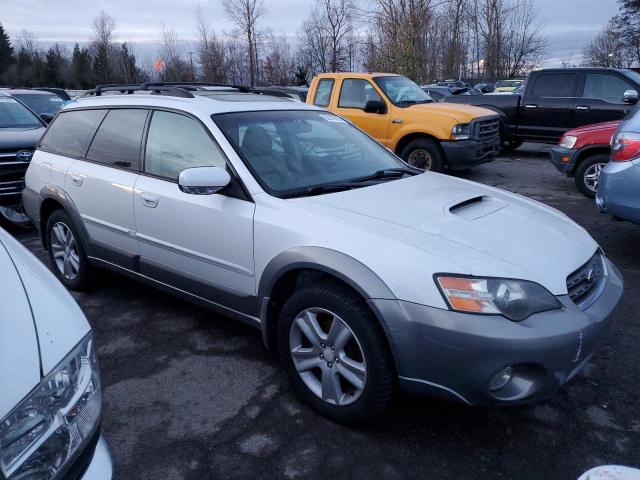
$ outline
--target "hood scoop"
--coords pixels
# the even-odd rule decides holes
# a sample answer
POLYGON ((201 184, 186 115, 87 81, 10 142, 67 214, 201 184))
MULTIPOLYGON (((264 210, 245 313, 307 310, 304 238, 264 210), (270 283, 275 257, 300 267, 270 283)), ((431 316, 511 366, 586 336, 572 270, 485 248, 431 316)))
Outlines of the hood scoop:
POLYGON ((445 206, 445 212, 455 215, 469 221, 472 221, 491 214, 508 206, 508 202, 493 197, 488 195, 481 195, 457 201, 445 206))

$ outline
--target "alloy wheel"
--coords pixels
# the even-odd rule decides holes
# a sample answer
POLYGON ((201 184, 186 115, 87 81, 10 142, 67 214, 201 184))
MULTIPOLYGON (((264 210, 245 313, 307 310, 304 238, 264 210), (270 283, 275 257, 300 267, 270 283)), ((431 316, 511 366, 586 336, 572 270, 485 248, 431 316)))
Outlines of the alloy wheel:
POLYGON ((433 161, 431 154, 427 150, 421 149, 417 149, 412 151, 407 160, 407 163, 413 167, 422 169, 426 171, 431 170, 433 161))
POLYGON ((604 163, 596 163, 587 168, 584 174, 584 182, 587 187, 594 193, 596 193, 598 186, 600 176, 602 171, 606 164, 604 163))
POLYGON ((294 366, 306 386, 318 397, 330 404, 340 406, 348 405, 356 401, 364 391, 367 378, 366 364, 362 348, 354 333, 344 321, 333 312, 320 308, 308 308, 297 315, 292 324, 289 337, 290 351, 294 366))
POLYGON ((50 239, 53 258, 58 269, 63 276, 69 280, 73 280, 78 276, 80 268, 80 257, 78 252, 76 240, 70 228, 65 224, 61 222, 57 222, 53 225, 50 239))

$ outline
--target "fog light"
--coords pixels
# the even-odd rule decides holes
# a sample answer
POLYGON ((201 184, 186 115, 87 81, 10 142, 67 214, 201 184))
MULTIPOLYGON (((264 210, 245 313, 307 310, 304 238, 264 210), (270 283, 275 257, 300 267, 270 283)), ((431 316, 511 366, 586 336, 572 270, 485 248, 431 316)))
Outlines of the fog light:
POLYGON ((489 390, 493 392, 501 389, 507 385, 513 376, 513 366, 508 366, 495 374, 490 381, 488 386, 489 390))

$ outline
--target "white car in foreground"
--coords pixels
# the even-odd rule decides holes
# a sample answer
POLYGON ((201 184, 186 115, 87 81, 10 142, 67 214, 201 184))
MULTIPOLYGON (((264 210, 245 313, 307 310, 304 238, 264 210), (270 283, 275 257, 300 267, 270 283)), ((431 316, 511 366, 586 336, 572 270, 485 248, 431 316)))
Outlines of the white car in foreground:
POLYGON ((0 478, 10 480, 18 479, 41 480, 57 479, 90 480, 111 480, 114 473, 112 457, 108 445, 100 432, 102 405, 99 371, 90 326, 74 300, 48 269, 4 231, 0 229, 0 344, 0 478))
POLYGON ((266 345, 276 348, 297 394, 321 413, 336 420, 364 422, 376 417, 390 404, 397 386, 470 404, 511 404, 548 398, 583 367, 603 339, 623 289, 622 276, 586 231, 561 213, 529 199, 475 183, 412 168, 341 117, 309 105, 228 89, 155 85, 97 88, 91 97, 66 105, 42 138, 26 174, 25 209, 40 232, 58 278, 70 288, 84 288, 97 267, 110 268, 261 328, 266 345), (111 90, 130 94, 102 95, 111 90))

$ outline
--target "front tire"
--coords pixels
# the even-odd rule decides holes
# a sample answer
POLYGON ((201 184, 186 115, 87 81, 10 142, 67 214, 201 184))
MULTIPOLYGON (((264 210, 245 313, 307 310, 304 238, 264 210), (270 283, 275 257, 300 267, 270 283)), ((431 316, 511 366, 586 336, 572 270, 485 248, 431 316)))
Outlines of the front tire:
POLYGON ((511 153, 515 151, 517 149, 523 144, 523 140, 511 139, 501 140, 501 148, 503 152, 507 153, 511 153))
POLYGON ((70 290, 84 290, 90 285, 91 275, 91 268, 77 230, 68 214, 60 209, 53 212, 48 219, 46 229, 46 244, 53 270, 58 279, 70 290))
POLYGON ((279 356, 297 397, 322 415, 340 423, 361 424, 377 417, 389 407, 395 394, 395 377, 393 363, 384 333, 364 301, 357 294, 334 282, 323 282, 301 288, 294 293, 283 306, 278 323, 278 346, 279 356))
POLYGON ((597 190, 600 175, 602 170, 609 160, 609 156, 605 154, 597 154, 583 160, 575 171, 575 180, 576 186, 581 193, 588 198, 594 198, 597 190))
POLYGON ((413 167, 427 171, 440 172, 444 171, 444 161, 443 154, 439 145, 433 140, 425 138, 418 138, 408 143, 403 149, 400 156, 407 163, 413 167))

